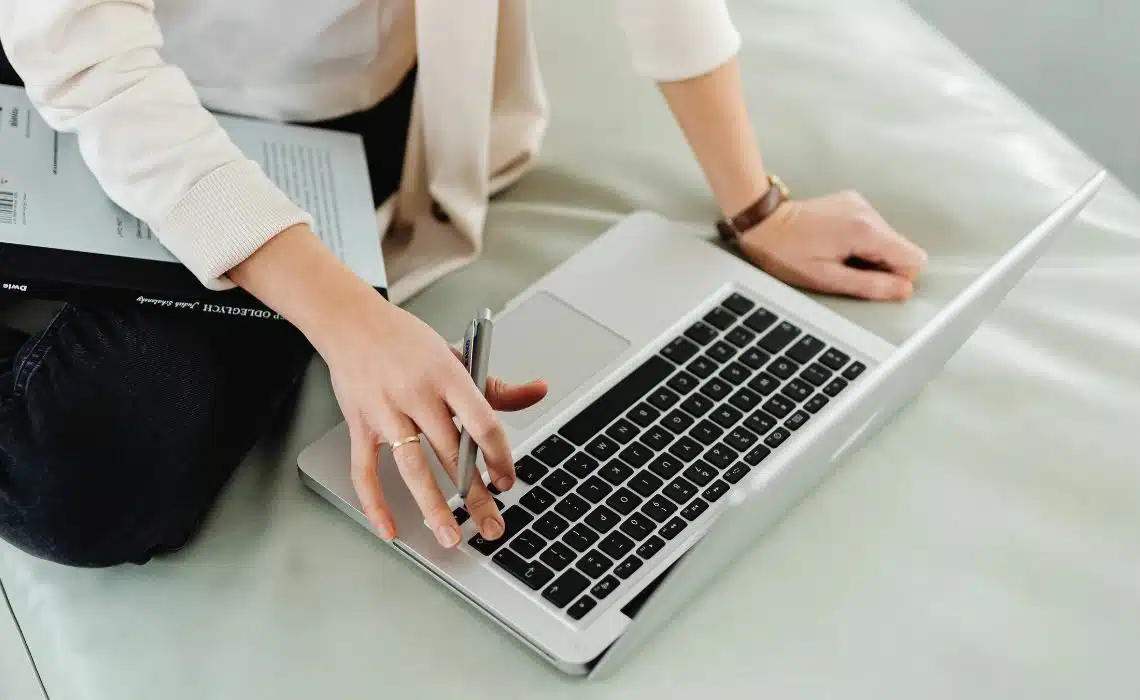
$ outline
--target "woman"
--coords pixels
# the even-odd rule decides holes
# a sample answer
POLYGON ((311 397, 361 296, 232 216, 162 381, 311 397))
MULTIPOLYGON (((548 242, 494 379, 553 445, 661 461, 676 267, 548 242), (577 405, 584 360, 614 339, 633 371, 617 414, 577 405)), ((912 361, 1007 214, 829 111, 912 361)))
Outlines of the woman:
MULTIPOLYGON (((365 138, 395 302, 478 255, 488 196, 519 177, 540 144, 547 115, 523 0, 317 0, 305 3, 265 0, 68 0, 7 0, 0 9, 0 42, 42 116, 57 130, 76 132, 86 161, 110 197, 152 226, 166 246, 209 288, 242 287, 289 320, 287 325, 164 314, 155 310, 68 304, 31 339, 9 333, 0 382, 0 537, 37 556, 80 567, 143 561, 184 544, 196 530, 224 482, 289 398, 314 348, 328 364, 339 403, 351 431, 353 481, 366 514, 381 537, 397 536, 375 473, 379 443, 392 443, 398 467, 442 546, 456 546, 460 532, 418 448, 403 446, 421 432, 451 469, 459 447, 452 414, 473 431, 497 488, 509 489, 515 479, 510 450, 493 411, 529 407, 546 393, 541 381, 514 387, 493 380, 485 400, 474 387, 446 343, 426 325, 381 297, 326 249, 309 228, 311 221, 235 148, 206 109, 359 131, 365 138)), ((744 104, 734 56, 741 43, 722 0, 619 0, 618 13, 638 73, 657 82, 692 147, 723 214, 751 219, 737 240, 743 253, 768 273, 806 289, 880 300, 905 300, 926 256, 894 231, 857 195, 847 193, 806 201, 786 200, 766 172, 744 104), (846 266, 852 256, 876 263, 875 270, 846 266)), ((485 487, 477 485, 468 503, 484 537, 500 537, 503 523, 485 487)))

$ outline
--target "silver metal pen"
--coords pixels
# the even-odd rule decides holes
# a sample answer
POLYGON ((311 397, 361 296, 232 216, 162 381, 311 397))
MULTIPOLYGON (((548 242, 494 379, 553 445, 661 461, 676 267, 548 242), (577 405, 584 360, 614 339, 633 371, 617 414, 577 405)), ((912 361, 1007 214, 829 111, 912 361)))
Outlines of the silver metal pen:
MULTIPOLYGON (((469 325, 464 340, 463 359, 467 370, 480 393, 485 396, 493 325, 490 309, 482 309, 469 325)), ((477 466, 478 445, 464 425, 461 433, 458 466, 459 495, 465 500, 475 477, 477 466)))

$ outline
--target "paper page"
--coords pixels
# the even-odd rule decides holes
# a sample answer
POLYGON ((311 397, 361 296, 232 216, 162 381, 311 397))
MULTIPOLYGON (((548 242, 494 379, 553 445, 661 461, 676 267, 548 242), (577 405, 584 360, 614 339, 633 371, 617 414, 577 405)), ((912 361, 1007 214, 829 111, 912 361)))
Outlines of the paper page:
MULTIPOLYGON (((147 225, 111 202, 83 161, 74 135, 55 133, 36 113, 23 89, 0 85, 0 242, 164 261, 176 261, 147 225)), ((217 119, 241 151, 257 163, 279 188, 314 217, 314 231, 326 245, 358 274, 378 288, 387 283, 362 139, 357 135, 221 115, 217 119)))

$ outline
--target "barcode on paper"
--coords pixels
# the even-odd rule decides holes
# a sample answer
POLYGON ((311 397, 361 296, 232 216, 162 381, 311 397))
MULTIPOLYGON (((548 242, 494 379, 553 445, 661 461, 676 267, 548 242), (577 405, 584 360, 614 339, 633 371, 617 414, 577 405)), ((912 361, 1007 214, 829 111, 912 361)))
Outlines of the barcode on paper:
POLYGON ((18 199, 18 193, 7 191, 0 191, 0 224, 16 224, 16 203, 18 199))

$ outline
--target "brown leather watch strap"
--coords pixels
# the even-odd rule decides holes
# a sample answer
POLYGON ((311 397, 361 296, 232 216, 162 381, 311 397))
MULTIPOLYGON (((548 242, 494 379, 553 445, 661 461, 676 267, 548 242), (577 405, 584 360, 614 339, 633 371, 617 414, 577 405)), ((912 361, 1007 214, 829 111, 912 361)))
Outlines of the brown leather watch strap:
POLYGON ((750 230, 771 216, 790 196, 788 189, 778 177, 770 175, 769 179, 770 187, 757 201, 735 216, 723 218, 717 222, 717 229, 722 240, 730 244, 736 244, 742 234, 750 230))

